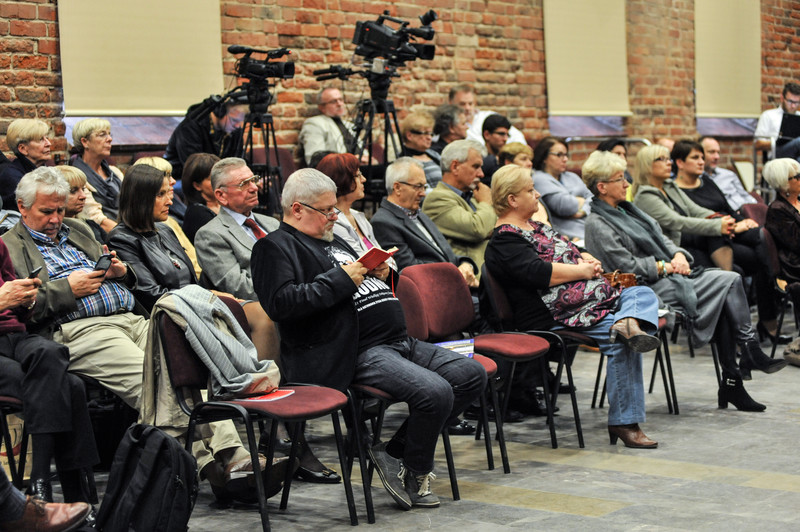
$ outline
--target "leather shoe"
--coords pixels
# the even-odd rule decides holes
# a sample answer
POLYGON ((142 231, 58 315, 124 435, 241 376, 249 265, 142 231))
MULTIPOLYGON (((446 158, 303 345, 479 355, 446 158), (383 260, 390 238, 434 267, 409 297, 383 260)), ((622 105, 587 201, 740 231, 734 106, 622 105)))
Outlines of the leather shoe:
POLYGON ((452 425, 448 425, 448 433, 451 435, 471 435, 475 433, 476 428, 466 420, 457 420, 458 422, 452 425))
POLYGON ((657 337, 645 333, 641 329, 637 320, 631 317, 622 319, 611 325, 609 340, 612 343, 619 341, 631 349, 636 352, 642 353, 658 349, 660 342, 657 337))
POLYGON ((301 466, 297 468, 294 474, 295 479, 311 483, 317 483, 330 484, 339 483, 341 479, 337 472, 327 467, 323 467, 322 471, 314 471, 305 467, 301 466))
POLYGON ((49 479, 37 478, 39 479, 31 479, 27 493, 34 498, 44 502, 51 503, 53 502, 52 487, 49 479))
POLYGON ((0 531, 38 531, 43 532, 68 531, 73 530, 81 525, 91 511, 89 504, 82 502, 65 504, 61 503, 45 503, 28 495, 21 519, 9 522, 0 523, 0 531))
MULTIPOLYGON (((503 423, 515 423, 523 421, 524 415, 519 411, 508 409, 503 419, 503 423)), ((471 420, 477 420, 481 419, 480 407, 474 406, 470 406, 463 413, 464 418, 471 420)), ((491 405, 487 406, 489 420, 494 422, 495 416, 494 407, 491 405)))
MULTIPOLYGON (((512 407, 524 414, 538 416, 546 416, 547 414, 543 389, 533 388, 531 389, 522 389, 513 391, 509 401, 509 407, 512 407)), ((552 413, 559 412, 559 407, 555 406, 552 413)))
POLYGON ((658 447, 658 442, 652 440, 646 436, 637 424, 631 424, 627 425, 609 425, 608 429, 611 445, 616 445, 618 439, 621 439, 625 446, 631 448, 637 448, 654 449, 658 447))

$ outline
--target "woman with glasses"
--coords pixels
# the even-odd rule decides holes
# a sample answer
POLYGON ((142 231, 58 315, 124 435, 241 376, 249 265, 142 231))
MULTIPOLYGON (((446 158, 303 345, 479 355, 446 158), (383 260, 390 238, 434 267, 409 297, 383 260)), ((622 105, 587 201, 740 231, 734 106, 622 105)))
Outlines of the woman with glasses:
POLYGON ((741 278, 737 273, 717 269, 693 270, 691 253, 675 244, 663 234, 656 221, 625 199, 629 185, 624 177, 625 162, 611 152, 594 151, 583 165, 582 176, 587 186, 595 194, 586 224, 586 247, 609 271, 619 270, 636 274, 639 284, 650 286, 665 305, 686 315, 694 325, 692 329, 695 345, 703 345, 716 337, 723 377, 718 390, 719 408, 726 408, 729 402, 743 411, 763 411, 766 407, 752 399, 743 387, 742 374, 749 376, 752 369, 761 369, 771 373, 785 366, 785 362, 771 359, 761 351, 750 320, 749 307, 741 278), (740 365, 736 363, 737 344, 741 347, 742 357, 740 365))
POLYGON ((15 194, 17 185, 24 175, 45 164, 51 157, 50 126, 41 120, 20 118, 12 121, 8 126, 6 136, 7 146, 15 153, 15 159, 8 164, 0 166, 0 196, 2 200, 2 207, 8 210, 17 211, 17 204, 15 194))
MULTIPOLYGON (((334 227, 334 233, 342 238, 360 255, 375 246, 381 247, 374 234, 372 226, 363 213, 351 208, 354 201, 364 198, 364 185, 365 179, 359 169, 359 161, 353 154, 329 154, 323 158, 317 166, 318 170, 332 179, 337 187, 337 202, 334 212, 338 214, 334 227)), ((324 213, 332 219, 332 213, 324 213)))
POLYGON ((767 212, 765 227, 773 237, 778 250, 782 278, 791 283, 800 282, 800 199, 800 163, 793 159, 787 158, 771 160, 764 166, 763 173, 765 179, 778 193, 776 199, 771 203, 767 212))
POLYGON ((553 228, 560 233, 572 239, 583 239, 585 218, 590 212, 589 203, 592 195, 578 175, 566 170, 569 157, 566 141, 549 135, 539 142, 533 152, 533 178, 541 195, 541 201, 546 205, 553 228))
POLYGON ((435 121, 432 115, 425 111, 417 111, 409 114, 400 124, 403 147, 402 156, 412 157, 422 162, 429 190, 435 187, 442 179, 442 170, 440 164, 441 158, 440 154, 431 149, 433 137, 433 129, 435 121))
POLYGON ((636 206, 658 222, 664 234, 675 244, 689 251, 697 265, 718 267, 724 270, 733 270, 733 253, 730 237, 734 231, 735 221, 729 216, 717 217, 715 212, 700 206, 693 202, 675 183, 672 177, 672 163, 669 150, 663 145, 651 145, 643 148, 637 153, 633 189, 633 201, 636 206))
POLYGON ((112 138, 110 131, 110 122, 104 119, 96 118, 90 118, 79 121, 73 128, 72 134, 73 140, 73 149, 78 152, 78 156, 71 164, 85 173, 93 198, 102 207, 103 221, 94 218, 105 231, 110 231, 116 223, 119 207, 118 203, 121 183, 123 175, 121 171, 107 162, 111 152, 112 138))

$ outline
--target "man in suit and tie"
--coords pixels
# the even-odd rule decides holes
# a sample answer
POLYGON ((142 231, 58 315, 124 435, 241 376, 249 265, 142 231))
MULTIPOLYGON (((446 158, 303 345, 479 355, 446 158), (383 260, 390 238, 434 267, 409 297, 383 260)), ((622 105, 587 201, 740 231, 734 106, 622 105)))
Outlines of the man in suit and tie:
POLYGON ((492 204, 491 189, 480 181, 483 176, 482 167, 483 161, 481 144, 472 140, 466 139, 453 142, 445 147, 442 153, 441 162, 443 177, 441 182, 429 193, 422 206, 422 211, 432 220, 447 239, 455 254, 470 257, 479 269, 484 261, 484 251, 497 219, 492 204))
POLYGON ((218 216, 198 230, 195 239, 195 246, 200 264, 206 279, 215 289, 230 293, 239 298, 257 300, 253 286, 250 268, 250 261, 253 245, 262 237, 278 228, 279 222, 273 218, 253 213, 252 209, 258 205, 258 190, 255 177, 243 159, 231 157, 220 160, 213 166, 210 177, 214 193, 221 207, 218 216))
POLYGON ((386 171, 386 183, 387 197, 383 199, 371 222, 377 239, 386 249, 395 246, 399 249, 393 256, 401 269, 411 265, 438 262, 449 262, 457 265, 469 286, 477 286, 475 262, 467 257, 457 257, 444 236, 429 217, 420 211, 420 205, 425 195, 426 178, 421 162, 410 157, 403 157, 390 164, 386 171))

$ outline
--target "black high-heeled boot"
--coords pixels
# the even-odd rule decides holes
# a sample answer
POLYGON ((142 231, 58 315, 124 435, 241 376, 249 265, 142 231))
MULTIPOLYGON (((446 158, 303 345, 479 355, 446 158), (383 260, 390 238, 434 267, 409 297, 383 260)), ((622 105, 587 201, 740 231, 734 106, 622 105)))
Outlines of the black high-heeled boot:
POLYGON ((774 373, 784 368, 787 364, 787 360, 769 358, 762 350, 757 340, 751 340, 740 346, 742 355, 739 365, 741 374, 743 380, 751 380, 751 370, 755 369, 768 373, 774 373))
POLYGON ((720 409, 726 409, 729 403, 741 411, 760 412, 765 410, 766 406, 757 402, 749 396, 743 385, 742 378, 736 377, 724 376, 718 392, 718 405, 720 409))

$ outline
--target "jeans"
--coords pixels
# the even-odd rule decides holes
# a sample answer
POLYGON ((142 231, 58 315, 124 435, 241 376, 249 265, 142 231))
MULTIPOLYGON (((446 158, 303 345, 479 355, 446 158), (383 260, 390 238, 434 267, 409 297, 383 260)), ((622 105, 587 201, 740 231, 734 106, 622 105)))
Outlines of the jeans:
POLYGON ((26 501, 26 497, 12 485, 7 477, 3 468, 0 468, 0 523, 4 523, 17 520, 21 518, 23 514, 26 501))
POLYGON ((418 475, 432 471, 434 454, 439 435, 447 419, 460 413, 484 391, 488 377, 480 363, 449 350, 411 338, 402 341, 373 347, 360 354, 357 361, 354 382, 372 386, 390 394, 396 399, 408 404, 409 416, 389 443, 402 450, 402 458, 407 468, 418 475))
POLYGON ((776 146, 776 158, 783 158, 785 157, 800 160, 800 137, 798 137, 781 146, 776 146))
POLYGON ((595 339, 602 354, 608 357, 606 382, 609 407, 608 418, 608 425, 622 425, 645 422, 645 408, 642 366, 642 354, 631 350, 621 343, 609 343, 609 328, 619 320, 630 317, 637 319, 643 331, 653 334, 657 331, 658 317, 658 298, 650 287, 636 286, 622 290, 619 308, 614 312, 610 313, 593 326, 573 329, 595 339))

